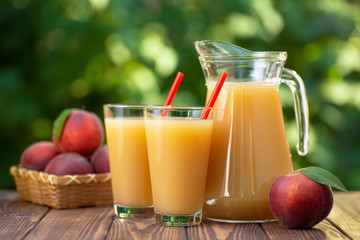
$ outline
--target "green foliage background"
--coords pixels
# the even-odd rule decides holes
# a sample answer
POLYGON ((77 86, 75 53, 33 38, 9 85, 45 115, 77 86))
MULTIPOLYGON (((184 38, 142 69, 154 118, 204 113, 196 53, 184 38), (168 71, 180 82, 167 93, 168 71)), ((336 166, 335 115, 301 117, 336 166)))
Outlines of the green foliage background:
POLYGON ((36 141, 51 139, 52 122, 64 108, 75 107, 95 112, 102 118, 102 105, 106 103, 139 103, 162 104, 177 72, 183 72, 185 77, 173 105, 203 105, 206 92, 203 76, 193 44, 197 40, 211 39, 225 41, 252 50, 288 51, 287 67, 295 70, 303 77, 307 90, 311 120, 310 153, 305 157, 299 157, 296 152, 296 129, 290 90, 281 88, 281 93, 289 142, 296 168, 311 165, 323 167, 337 175, 350 190, 360 190, 360 0, 304 0, 300 1, 284 0, 135 0, 1 0, 0 5, 0 103, 1 110, 0 125, 0 189, 14 188, 14 182, 9 173, 10 166, 18 164, 21 153, 27 146, 36 141))

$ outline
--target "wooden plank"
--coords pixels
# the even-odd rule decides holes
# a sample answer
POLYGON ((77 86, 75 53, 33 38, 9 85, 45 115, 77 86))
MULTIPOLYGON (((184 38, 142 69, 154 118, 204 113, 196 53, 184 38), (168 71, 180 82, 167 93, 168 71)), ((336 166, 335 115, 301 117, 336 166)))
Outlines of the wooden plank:
POLYGON ((350 239, 342 233, 329 222, 325 220, 310 229, 289 229, 283 226, 279 222, 267 223, 262 223, 263 228, 267 235, 269 239, 273 239, 280 240, 282 239, 287 240, 301 240, 324 239, 350 239))
POLYGON ((157 225, 152 218, 119 219, 114 217, 113 207, 84 208, 61 210, 54 210, 47 207, 29 203, 19 200, 16 191, 0 191, 0 239, 99 239, 213 239, 294 239, 298 240, 305 239, 360 239, 360 192, 344 193, 335 192, 335 200, 333 209, 328 218, 310 230, 286 229, 277 222, 260 224, 236 224, 218 223, 204 220, 200 226, 190 227, 165 227, 157 225))
POLYGON ((349 193, 339 192, 335 192, 334 197, 335 195, 334 205, 332 210, 328 217, 329 221, 330 221, 342 231, 353 239, 360 239, 360 192, 353 192, 349 193))
POLYGON ((61 210, 51 209, 38 225, 29 233, 26 239, 34 239, 38 240, 43 239, 95 239, 105 239, 113 218, 113 208, 109 206, 107 207, 93 207, 85 208, 67 209, 61 210))
POLYGON ((153 217, 143 218, 131 218, 123 219, 115 217, 112 225, 109 232, 107 239, 160 239, 170 239, 174 240, 179 239, 187 239, 186 233, 184 227, 169 227, 157 225, 153 217))
POLYGON ((23 238, 36 226, 49 209, 48 207, 42 206, 37 205, 19 200, 18 195, 16 191, 0 191, 0 239, 10 239, 14 240, 23 238))
POLYGON ((189 239, 267 239, 267 237, 261 228, 259 224, 239 224, 223 223, 215 222, 204 220, 199 226, 189 227, 187 229, 187 234, 189 239))

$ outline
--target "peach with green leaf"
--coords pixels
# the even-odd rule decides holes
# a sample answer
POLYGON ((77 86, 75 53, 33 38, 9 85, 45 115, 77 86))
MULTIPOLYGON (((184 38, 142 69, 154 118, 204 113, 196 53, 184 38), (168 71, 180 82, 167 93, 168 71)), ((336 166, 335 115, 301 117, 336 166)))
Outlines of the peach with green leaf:
POLYGON ((99 146, 101 146, 104 140, 104 128, 102 123, 99 117, 94 113, 87 111, 79 109, 65 109, 57 118, 54 123, 52 139, 57 148, 62 152, 75 152, 84 155, 89 155, 95 151, 99 146))
POLYGON ((347 191, 345 187, 336 176, 324 169, 317 167, 309 167, 297 170, 287 175, 276 178, 271 186, 269 196, 269 203, 271 211, 277 220, 283 225, 289 228, 310 228, 317 224, 326 218, 332 209, 333 203, 333 193, 330 186, 337 188, 344 191, 347 191))

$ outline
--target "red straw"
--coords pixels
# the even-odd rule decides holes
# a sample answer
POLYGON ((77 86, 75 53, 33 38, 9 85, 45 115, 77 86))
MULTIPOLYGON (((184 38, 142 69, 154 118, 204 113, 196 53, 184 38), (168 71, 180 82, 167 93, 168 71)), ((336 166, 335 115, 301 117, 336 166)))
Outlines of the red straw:
POLYGON ((171 104, 178 89, 184 75, 183 73, 179 72, 178 72, 175 79, 169 92, 166 100, 165 101, 164 106, 168 106, 171 105, 171 104))
MULTIPOLYGON (((210 98, 206 106, 207 107, 213 107, 219 94, 221 89, 228 74, 226 72, 222 72, 218 80, 210 98)), ((202 114, 200 119, 207 119, 208 116, 211 110, 212 109, 206 109, 202 114)))
MULTIPOLYGON (((175 78, 171 88, 165 101, 164 106, 170 106, 179 87, 181 82, 184 75, 183 73, 179 72, 178 72, 175 78)), ((162 114, 162 116, 166 116, 166 115, 168 111, 163 111, 162 114)))

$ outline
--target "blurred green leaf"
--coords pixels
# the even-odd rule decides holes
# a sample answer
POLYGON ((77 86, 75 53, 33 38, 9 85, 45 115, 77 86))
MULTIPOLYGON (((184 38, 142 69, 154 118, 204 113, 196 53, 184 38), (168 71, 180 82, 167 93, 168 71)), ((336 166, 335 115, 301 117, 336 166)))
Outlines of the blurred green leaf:
POLYGON ((360 70, 360 24, 358 15, 360 8, 358 1, 337 0, 299 1, 280 0, 210 1, 205 0, 169 1, 151 0, 82 0, 76 1, 68 0, 46 1, 13 0, 0 2, 0 103, 2 115, 0 119, 0 145, 3 161, 0 161, 0 189, 13 188, 14 184, 8 172, 10 166, 18 163, 20 154, 27 146, 36 141, 52 139, 48 123, 55 120, 63 109, 83 107, 102 116, 102 105, 106 103, 139 103, 162 104, 177 72, 181 70, 185 75, 173 104, 180 105, 204 105, 206 90, 203 74, 193 44, 197 40, 211 39, 226 41, 251 50, 287 51, 288 55, 286 67, 297 71, 304 79, 309 100, 311 132, 309 155, 300 158, 295 151, 296 129, 291 96, 288 89, 281 89, 285 124, 295 166, 316 165, 330 170, 339 177, 350 190, 360 190, 359 172, 360 168, 360 70))

